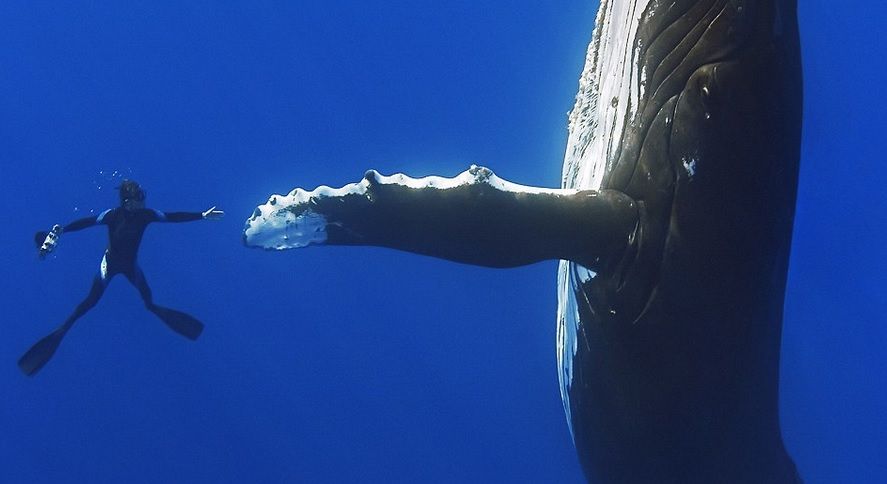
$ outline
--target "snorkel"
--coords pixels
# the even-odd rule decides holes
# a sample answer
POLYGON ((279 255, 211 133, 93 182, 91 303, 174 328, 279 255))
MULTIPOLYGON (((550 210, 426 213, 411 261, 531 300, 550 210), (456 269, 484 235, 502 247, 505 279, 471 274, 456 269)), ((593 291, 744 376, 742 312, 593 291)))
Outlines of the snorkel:
POLYGON ((132 211, 144 208, 145 204, 146 193, 136 181, 125 179, 118 188, 121 206, 128 211, 132 211))

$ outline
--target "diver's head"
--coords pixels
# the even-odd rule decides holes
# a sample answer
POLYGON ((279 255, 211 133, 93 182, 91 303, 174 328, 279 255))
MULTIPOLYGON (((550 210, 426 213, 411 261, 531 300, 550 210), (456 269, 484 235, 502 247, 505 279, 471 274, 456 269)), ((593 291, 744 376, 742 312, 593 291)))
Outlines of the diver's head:
POLYGON ((138 183, 132 180, 125 179, 118 188, 121 206, 128 210, 136 210, 144 207, 145 205, 144 201, 147 193, 142 189, 138 183))

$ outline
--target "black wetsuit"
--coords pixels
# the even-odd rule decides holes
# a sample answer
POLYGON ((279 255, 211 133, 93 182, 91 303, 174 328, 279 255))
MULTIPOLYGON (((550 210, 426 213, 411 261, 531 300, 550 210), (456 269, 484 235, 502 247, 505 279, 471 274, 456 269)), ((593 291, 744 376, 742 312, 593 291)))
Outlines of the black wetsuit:
POLYGON ((146 308, 155 314, 173 330, 193 340, 202 333, 203 325, 198 320, 184 313, 154 304, 151 291, 143 273, 137 262, 138 250, 146 227, 152 222, 184 222, 200 220, 204 217, 201 212, 176 212, 166 213, 151 209, 142 208, 131 210, 120 207, 103 211, 98 215, 77 220, 65 226, 62 233, 76 231, 97 225, 107 225, 109 234, 109 243, 89 293, 59 328, 36 343, 19 361, 20 368, 28 375, 33 375, 50 359, 64 335, 77 319, 93 308, 104 292, 111 278, 118 274, 122 274, 138 289, 146 308))
POLYGON ((127 274, 138 270, 137 259, 138 250, 145 230, 151 222, 184 222, 202 220, 202 212, 176 212, 166 213, 156 210, 143 208, 134 210, 127 210, 121 207, 117 207, 103 212, 96 216, 84 218, 70 223, 63 228, 63 233, 75 231, 98 225, 107 225, 109 235, 109 242, 103 261, 103 265, 109 278, 118 273, 127 274))

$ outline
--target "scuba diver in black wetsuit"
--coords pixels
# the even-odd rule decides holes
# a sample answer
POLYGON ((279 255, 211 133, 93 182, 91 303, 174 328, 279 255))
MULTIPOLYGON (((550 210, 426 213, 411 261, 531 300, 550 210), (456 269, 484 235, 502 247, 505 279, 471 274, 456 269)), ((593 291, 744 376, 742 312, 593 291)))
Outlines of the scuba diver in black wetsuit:
POLYGON ((66 333, 78 319, 96 304, 104 292, 110 280, 117 274, 123 274, 139 292, 147 309, 155 314, 174 331, 192 340, 197 339, 203 329, 203 324, 188 314, 154 304, 151 291, 143 273, 137 262, 137 253, 147 224, 154 222, 186 222, 204 219, 215 220, 224 216, 224 212, 213 207, 203 212, 173 212, 167 213, 145 208, 145 191, 133 180, 124 180, 118 189, 122 206, 106 210, 98 215, 77 220, 63 227, 56 224, 50 232, 38 232, 35 237, 42 258, 56 247, 59 236, 65 232, 71 232, 98 225, 107 225, 109 233, 109 243, 102 260, 99 272, 95 277, 89 294, 60 327, 33 345, 18 361, 19 368, 27 375, 33 375, 49 361, 66 333))

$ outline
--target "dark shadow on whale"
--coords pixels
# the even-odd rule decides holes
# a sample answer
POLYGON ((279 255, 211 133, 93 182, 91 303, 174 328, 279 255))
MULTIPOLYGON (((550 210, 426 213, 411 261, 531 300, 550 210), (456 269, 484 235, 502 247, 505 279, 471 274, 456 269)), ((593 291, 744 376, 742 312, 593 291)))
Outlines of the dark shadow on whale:
POLYGON ((572 113, 561 189, 546 189, 513 184, 476 165, 455 178, 388 176, 369 171, 360 182, 336 189, 325 187, 273 196, 245 223, 244 242, 249 246, 278 250, 322 244, 381 246, 488 267, 511 267, 560 258, 557 350, 563 401, 578 455, 588 480, 605 483, 786 483, 801 481, 782 441, 778 413, 778 374, 783 304, 797 185, 802 97, 799 44, 795 0, 603 0, 572 113))

